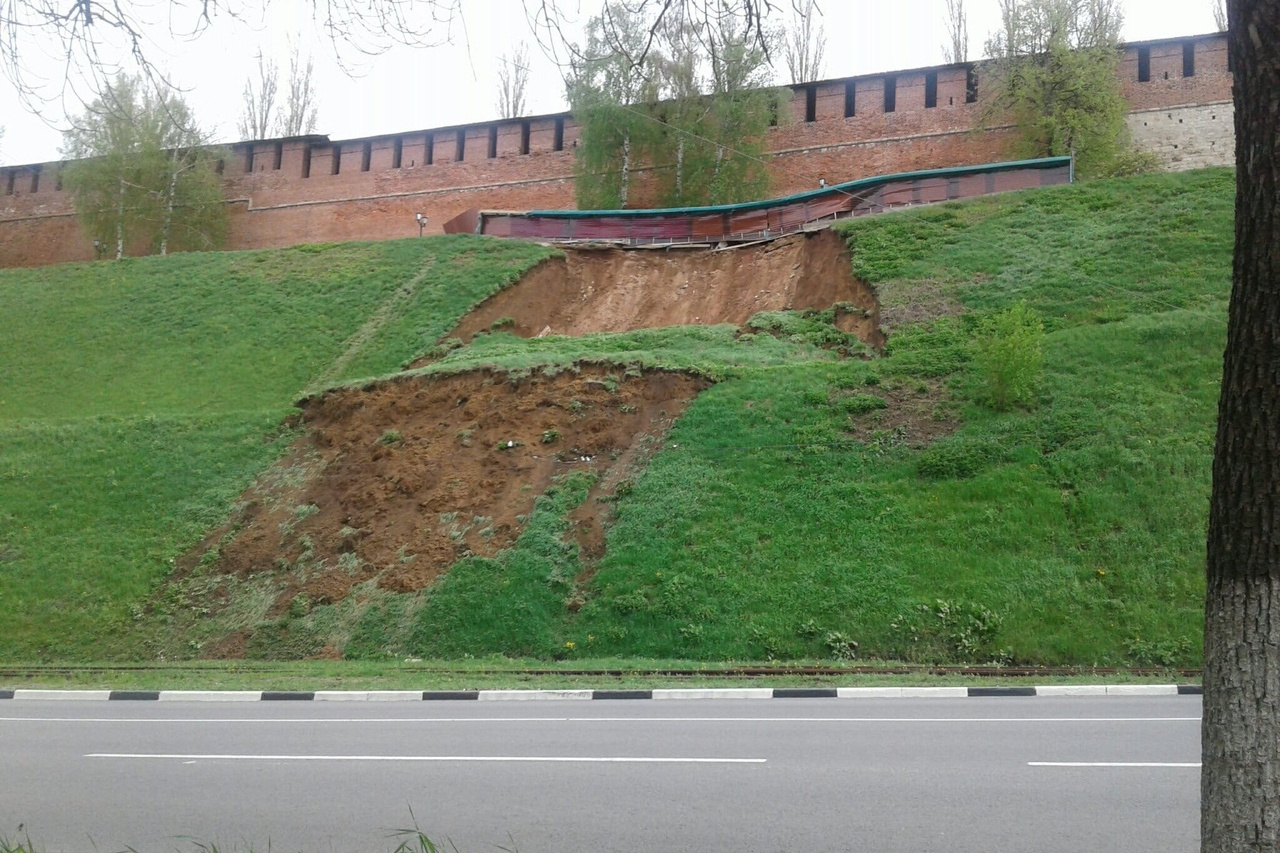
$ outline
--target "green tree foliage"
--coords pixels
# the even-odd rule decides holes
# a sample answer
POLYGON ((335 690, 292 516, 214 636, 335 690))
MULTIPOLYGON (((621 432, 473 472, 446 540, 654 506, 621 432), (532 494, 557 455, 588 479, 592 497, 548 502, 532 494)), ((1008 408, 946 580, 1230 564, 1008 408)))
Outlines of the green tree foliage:
POLYGON ((118 76, 66 135, 62 154, 74 160, 62 175, 65 188, 71 193, 82 225, 91 238, 113 247, 116 259, 123 257, 127 248, 164 254, 171 250, 216 248, 226 235, 226 213, 220 182, 214 167, 219 152, 209 146, 207 136, 199 129, 188 106, 176 94, 155 89, 138 78, 118 76))
POLYGON ((991 57, 992 94, 986 118, 988 122, 1010 116, 1019 129, 1018 157, 1075 155, 1079 172, 1090 176, 1143 170, 1152 164, 1132 154, 1125 123, 1127 109, 1116 74, 1120 55, 1120 33, 1123 17, 1116 0, 1000 0, 1001 28, 986 44, 991 57))
POLYGON ((981 323, 973 350, 973 359, 983 385, 982 397, 995 410, 1003 412, 1017 408, 1032 408, 1043 372, 1043 347, 1045 335, 1042 317, 1023 300, 1005 310, 994 315, 981 323))
POLYGON ((624 209, 630 200, 636 164, 650 153, 657 127, 642 105, 657 98, 654 71, 658 58, 649 51, 649 28, 644 18, 622 3, 609 3, 587 25, 585 46, 574 60, 568 84, 568 99, 581 131, 575 158, 575 184, 578 207, 585 209, 624 209))
POLYGON ((643 10, 613 2, 588 24, 586 47, 580 51, 569 85, 570 106, 582 129, 576 156, 578 205, 583 209, 624 208, 635 199, 634 182, 638 169, 652 175, 651 189, 660 205, 673 206, 725 203, 762 198, 768 191, 766 134, 776 115, 777 95, 770 87, 766 52, 743 18, 728 12, 711 20, 673 14, 656 24, 645 18, 643 10))

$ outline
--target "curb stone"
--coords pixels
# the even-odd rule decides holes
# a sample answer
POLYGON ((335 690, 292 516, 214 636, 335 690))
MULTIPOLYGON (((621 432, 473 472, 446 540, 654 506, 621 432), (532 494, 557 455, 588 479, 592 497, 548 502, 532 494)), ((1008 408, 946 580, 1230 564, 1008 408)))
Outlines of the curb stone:
POLYGON ((457 700, 516 701, 547 700, 794 699, 960 698, 1063 696, 1135 696, 1202 695, 1202 686, 1193 684, 1163 685, 1064 685, 1030 686, 784 688, 752 688, 497 690, 274 691, 106 690, 0 689, 0 700, 107 701, 428 701, 457 700))

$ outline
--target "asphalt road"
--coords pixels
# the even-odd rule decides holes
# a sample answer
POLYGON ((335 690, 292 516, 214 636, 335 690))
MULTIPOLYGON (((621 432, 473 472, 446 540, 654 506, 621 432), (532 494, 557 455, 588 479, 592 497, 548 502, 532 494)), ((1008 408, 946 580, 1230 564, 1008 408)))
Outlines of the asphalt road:
POLYGON ((1198 844, 1199 696, 835 700, 248 703, 58 702, 15 700, 0 702, 0 836, 15 840, 21 823, 37 849, 49 851, 192 851, 194 839, 223 851, 392 851, 400 841, 389 834, 416 821, 432 838, 464 853, 500 849, 565 853, 616 851, 1140 851, 1195 851, 1198 844))

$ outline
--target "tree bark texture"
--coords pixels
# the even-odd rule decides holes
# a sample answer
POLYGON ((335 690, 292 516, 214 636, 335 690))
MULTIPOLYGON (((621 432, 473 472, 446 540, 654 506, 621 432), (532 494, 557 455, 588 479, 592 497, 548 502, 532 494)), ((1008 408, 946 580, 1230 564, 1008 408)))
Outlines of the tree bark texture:
POLYGON ((1201 838, 1203 853, 1280 850, 1280 0, 1229 0, 1229 49, 1233 56, 1237 175, 1235 242, 1232 290, 1214 462, 1207 549, 1201 838))
POLYGON ((627 208, 629 197, 630 165, 631 142, 629 134, 624 135, 622 150, 622 160, 620 194, 620 208, 627 208))

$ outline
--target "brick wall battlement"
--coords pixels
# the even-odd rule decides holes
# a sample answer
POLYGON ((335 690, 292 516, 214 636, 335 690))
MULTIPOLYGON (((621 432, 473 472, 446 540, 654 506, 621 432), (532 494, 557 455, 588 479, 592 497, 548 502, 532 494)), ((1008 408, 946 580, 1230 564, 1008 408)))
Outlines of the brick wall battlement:
MULTIPOLYGON (((402 237, 417 235, 416 212, 430 216, 429 234, 462 210, 477 208, 520 210, 574 207, 573 154, 580 132, 570 113, 563 113, 343 140, 316 135, 231 144, 221 166, 230 215, 229 248, 279 247, 304 242, 402 237)), ((812 188, 823 178, 832 183, 896 172, 988 163, 1008 158, 1012 132, 1007 126, 975 133, 984 105, 981 65, 947 65, 792 85, 780 124, 769 132, 775 193, 781 195, 812 188)), ((1224 33, 1128 44, 1117 72, 1132 110, 1129 123, 1136 142, 1158 152, 1172 168, 1187 168, 1231 161, 1231 84, 1224 33)), ((80 229, 58 177, 62 162, 0 167, 0 268, 93 259, 93 248, 80 229)))

